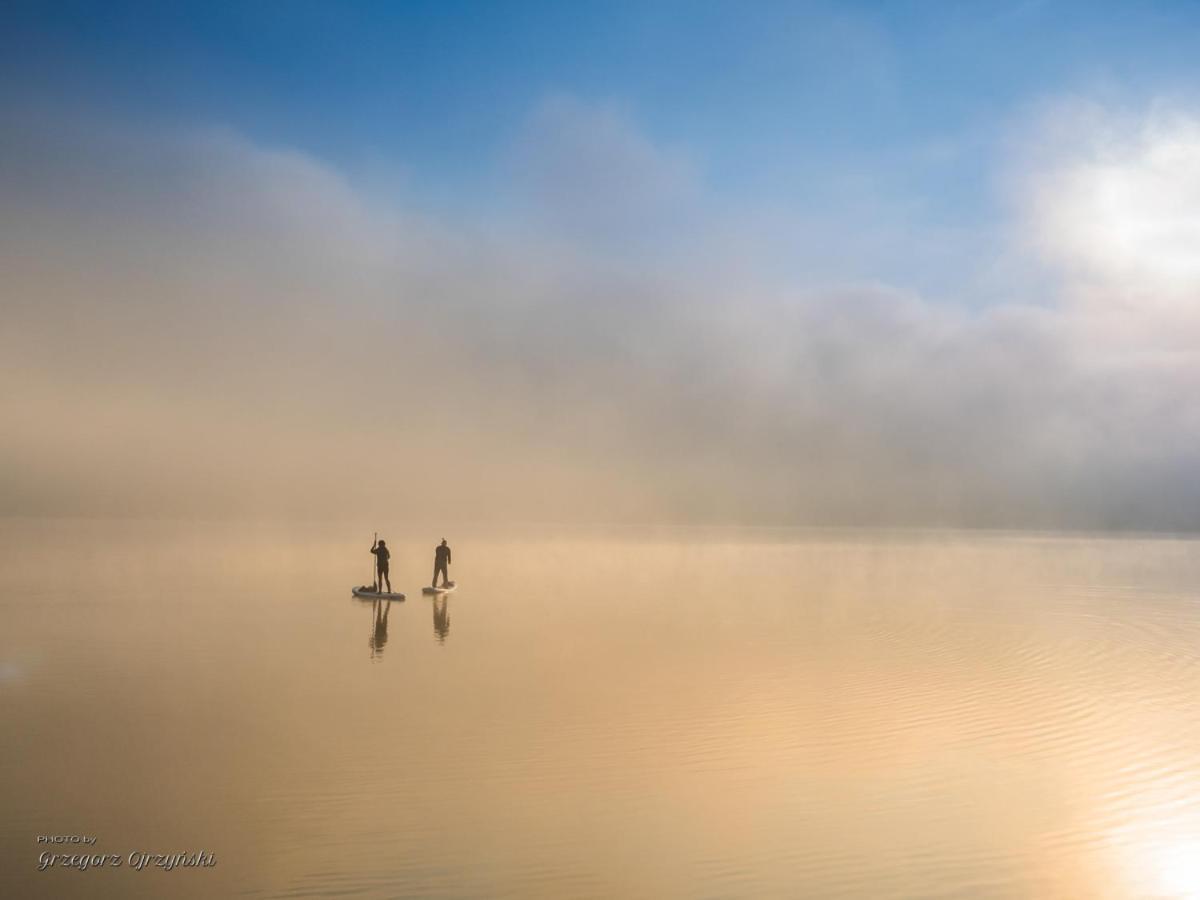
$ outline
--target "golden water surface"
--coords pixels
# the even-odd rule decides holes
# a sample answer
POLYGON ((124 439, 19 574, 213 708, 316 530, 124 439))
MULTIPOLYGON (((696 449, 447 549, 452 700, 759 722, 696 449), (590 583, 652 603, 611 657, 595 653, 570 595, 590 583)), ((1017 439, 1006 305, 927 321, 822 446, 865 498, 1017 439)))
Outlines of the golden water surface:
POLYGON ((370 572, 369 537, 361 529, 132 522, 8 521, 0 525, 0 897, 948 897, 1200 897, 1200 542, 1185 539, 998 534, 665 530, 463 530, 449 535, 459 590, 437 601, 421 595, 439 534, 389 533, 395 585, 409 600, 380 605, 349 596, 370 572), (135 869, 128 854, 212 853, 214 866, 135 869), (38 867, 44 852, 122 855, 121 868, 38 867), (38 844, 38 836, 94 836, 94 846, 38 844))

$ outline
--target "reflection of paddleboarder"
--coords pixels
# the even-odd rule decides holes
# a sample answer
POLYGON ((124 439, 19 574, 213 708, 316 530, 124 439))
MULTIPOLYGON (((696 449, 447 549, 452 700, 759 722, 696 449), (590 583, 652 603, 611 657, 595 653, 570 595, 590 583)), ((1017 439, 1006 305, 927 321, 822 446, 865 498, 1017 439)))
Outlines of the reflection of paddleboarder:
POLYGON ((450 622, 448 612, 448 595, 442 594, 433 599, 433 625, 435 636, 439 643, 444 643, 450 627, 450 622))
POLYGON ((376 590, 382 591, 385 580, 387 585, 387 592, 391 592, 389 569, 390 552, 383 540, 377 540, 376 544, 372 546, 370 552, 376 556, 376 567, 377 571, 376 590))
POLYGON ((447 568, 451 561, 451 551, 444 537, 440 545, 435 548, 435 562, 432 586, 436 588, 438 585, 438 575, 441 574, 443 581, 443 586, 449 583, 447 568))
POLYGON ((387 630, 391 601, 382 602, 376 598, 373 609, 374 625, 369 643, 371 650, 371 657, 381 656, 388 638, 387 630))

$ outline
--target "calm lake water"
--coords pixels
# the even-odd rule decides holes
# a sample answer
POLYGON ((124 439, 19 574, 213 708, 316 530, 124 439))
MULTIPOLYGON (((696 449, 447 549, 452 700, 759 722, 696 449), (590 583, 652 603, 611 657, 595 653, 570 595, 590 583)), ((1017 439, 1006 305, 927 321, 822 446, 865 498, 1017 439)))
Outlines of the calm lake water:
POLYGON ((0 895, 7 897, 1004 897, 1200 897, 1200 541, 957 533, 640 530, 449 533, 459 590, 442 601, 421 596, 439 534, 389 533, 395 583, 410 599, 381 606, 349 597, 370 572, 369 531, 11 520, 0 525, 0 895), (38 835, 94 835, 93 854, 212 852, 211 868, 38 869, 38 835))

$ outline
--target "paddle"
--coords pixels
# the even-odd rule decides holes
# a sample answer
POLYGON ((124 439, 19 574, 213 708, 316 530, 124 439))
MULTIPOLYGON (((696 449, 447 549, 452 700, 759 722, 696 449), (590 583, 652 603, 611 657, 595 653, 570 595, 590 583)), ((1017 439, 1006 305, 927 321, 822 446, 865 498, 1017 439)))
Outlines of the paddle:
MULTIPOLYGON (((372 578, 371 582, 374 586, 374 590, 378 592, 381 586, 376 582, 378 565, 377 563, 378 557, 373 554, 376 561, 373 565, 372 578)), ((373 545, 373 549, 377 548, 378 542, 378 537, 377 532, 374 534, 373 545)))

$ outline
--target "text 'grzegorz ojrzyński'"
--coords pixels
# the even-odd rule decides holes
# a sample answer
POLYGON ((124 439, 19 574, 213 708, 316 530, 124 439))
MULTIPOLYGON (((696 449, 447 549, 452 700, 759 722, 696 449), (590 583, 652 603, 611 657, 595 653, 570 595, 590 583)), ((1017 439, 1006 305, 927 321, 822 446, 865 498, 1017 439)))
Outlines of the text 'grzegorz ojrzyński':
POLYGON ((131 868, 137 871, 142 871, 157 868, 166 871, 182 868, 202 868, 215 866, 216 862, 214 854, 208 851, 199 851, 192 853, 152 853, 140 851, 132 851, 124 855, 117 853, 89 854, 71 853, 59 853, 44 851, 38 857, 38 871, 54 867, 82 870, 102 868, 131 868))

